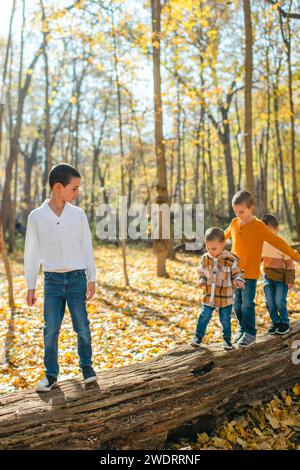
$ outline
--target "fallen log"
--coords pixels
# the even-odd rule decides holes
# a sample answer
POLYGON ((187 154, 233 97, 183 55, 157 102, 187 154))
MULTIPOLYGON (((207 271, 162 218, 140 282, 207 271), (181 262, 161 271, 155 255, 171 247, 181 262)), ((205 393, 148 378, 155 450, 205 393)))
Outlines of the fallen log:
POLYGON ((189 345, 180 346, 150 361, 99 372, 97 382, 86 386, 78 379, 62 381, 51 392, 38 394, 32 390, 26 390, 0 397, 0 449, 161 449, 167 439, 179 433, 204 431, 226 414, 244 410, 250 404, 262 399, 269 399, 278 389, 293 386, 300 378, 300 361, 295 361, 295 354, 300 359, 300 352, 293 350, 296 346, 300 350, 300 328, 300 322, 295 322, 287 335, 281 337, 259 336, 255 345, 248 348, 225 352, 216 344, 194 349, 189 345))

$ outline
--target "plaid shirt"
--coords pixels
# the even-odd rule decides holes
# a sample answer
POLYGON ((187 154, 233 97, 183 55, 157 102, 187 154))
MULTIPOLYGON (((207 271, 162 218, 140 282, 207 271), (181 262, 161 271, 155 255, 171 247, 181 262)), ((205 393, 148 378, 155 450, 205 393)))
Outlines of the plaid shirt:
POLYGON ((200 279, 205 285, 202 302, 207 305, 217 307, 224 307, 233 304, 233 294, 236 280, 244 282, 243 273, 239 266, 239 258, 237 257, 227 250, 224 250, 218 257, 214 258, 206 252, 201 258, 198 272, 200 279))

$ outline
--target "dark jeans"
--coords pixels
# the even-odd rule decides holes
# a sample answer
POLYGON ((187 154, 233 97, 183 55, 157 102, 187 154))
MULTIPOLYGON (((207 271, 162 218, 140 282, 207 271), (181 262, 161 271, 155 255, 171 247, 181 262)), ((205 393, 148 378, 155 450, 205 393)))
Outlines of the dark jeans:
POLYGON ((61 325, 64 315, 66 302, 70 311, 72 323, 78 339, 78 354, 80 359, 79 366, 90 366, 92 353, 91 344, 91 337, 85 301, 87 282, 85 270, 77 270, 64 273, 54 272, 44 272, 44 361, 46 374, 52 376, 57 377, 59 372, 58 357, 58 338, 61 325))
POLYGON ((287 284, 279 281, 275 281, 270 279, 266 276, 264 276, 263 286, 266 302, 267 309, 270 315, 271 321, 273 324, 278 323, 282 323, 289 324, 289 321, 287 307, 287 300, 288 288, 287 284))
MULTIPOLYGON (((206 329, 211 318, 212 314, 216 307, 212 307, 207 305, 203 305, 198 320, 195 335, 199 337, 204 337, 205 335, 206 329)), ((219 315, 220 321, 222 325, 222 330, 223 338, 231 339, 231 317, 232 305, 230 305, 225 307, 219 308, 219 315)))
POLYGON ((245 284, 243 289, 236 288, 234 294, 234 309, 239 325, 239 333, 247 333, 253 336, 256 336, 255 311, 255 304, 254 302, 256 291, 257 280, 253 279, 245 279, 245 284))

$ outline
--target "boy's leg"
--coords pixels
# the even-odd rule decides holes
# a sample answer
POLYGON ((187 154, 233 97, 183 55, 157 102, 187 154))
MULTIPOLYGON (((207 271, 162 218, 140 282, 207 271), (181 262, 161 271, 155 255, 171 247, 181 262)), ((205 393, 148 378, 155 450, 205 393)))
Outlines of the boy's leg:
POLYGON ((255 311, 255 304, 254 302, 256 291, 257 280, 253 279, 245 279, 245 284, 242 290, 242 313, 244 332, 250 335, 256 337, 255 311))
POLYGON ((266 306, 269 313, 272 324, 274 325, 280 322, 280 318, 279 317, 275 299, 275 291, 276 289, 275 282, 269 279, 265 276, 264 279, 263 285, 264 295, 265 293, 266 306))
POLYGON ((278 321, 285 324, 289 325, 289 320, 287 308, 287 301, 288 287, 285 283, 281 282, 276 282, 275 289, 275 298, 276 308, 280 315, 280 317, 278 314, 278 321))
POLYGON ((68 273, 68 286, 66 290, 66 297, 71 316, 73 327, 77 334, 78 342, 78 353, 80 361, 79 365, 81 368, 85 366, 91 366, 92 362, 92 355, 90 325, 87 313, 86 304, 86 294, 87 282, 84 270, 79 270, 68 273))
POLYGON ((242 311, 242 290, 237 288, 235 288, 234 293, 234 311, 238 321, 239 335, 240 337, 244 332, 243 320, 242 311))
POLYGON ((200 337, 204 337, 205 335, 206 329, 210 320, 212 316, 212 314, 215 308, 207 305, 202 305, 202 308, 199 316, 198 319, 195 336, 200 337))
POLYGON ((223 339, 231 339, 231 317, 232 305, 228 305, 228 306, 220 308, 219 309, 219 315, 220 321, 222 325, 222 331, 223 339))
POLYGON ((45 273, 44 294, 44 330, 43 334, 44 338, 44 354, 45 374, 50 376, 57 377, 59 372, 58 357, 58 338, 61 325, 64 315, 66 302, 63 296, 62 288, 60 284, 54 281, 55 276, 57 276, 57 273, 45 273))

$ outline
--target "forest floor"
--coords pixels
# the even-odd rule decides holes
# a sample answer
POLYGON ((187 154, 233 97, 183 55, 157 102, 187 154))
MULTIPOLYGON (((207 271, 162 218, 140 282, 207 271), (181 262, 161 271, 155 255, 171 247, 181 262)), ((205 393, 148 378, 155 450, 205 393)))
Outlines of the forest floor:
MULTIPOLYGON (((199 312, 201 292, 197 286, 197 269, 199 254, 176 254, 177 260, 167 260, 167 268, 170 279, 156 278, 156 259, 151 248, 127 246, 128 272, 131 286, 125 288, 123 275, 121 249, 113 245, 96 247, 97 285, 95 297, 88 305, 93 347, 93 364, 96 371, 146 361, 175 347, 189 342, 193 336, 199 312)), ((43 279, 41 274, 37 286, 37 304, 29 309, 25 303, 26 291, 23 266, 23 251, 17 251, 12 260, 16 311, 12 317, 8 305, 6 281, 2 268, 0 276, 0 350, 0 374, 0 395, 35 386, 43 374, 43 279), (7 354, 3 353, 6 345, 7 354)), ((212 435, 198 434, 196 442, 181 441, 168 447, 192 449, 300 449, 300 386, 296 384, 292 390, 283 390, 268 403, 259 403, 242 415, 223 422, 212 435)), ((67 309, 59 339, 60 379, 72 378, 80 373, 78 364, 76 335, 73 331, 68 310, 67 309)), ((300 320, 300 269, 298 264, 295 287, 288 292, 288 307, 292 321, 300 320)), ((261 281, 259 280, 256 299, 256 317, 258 333, 264 332, 269 324, 269 316, 265 307, 261 281)), ((216 310, 203 343, 219 342, 223 339, 216 310)), ((233 333, 237 331, 237 321, 233 318, 233 333)))

